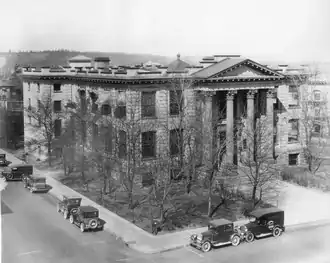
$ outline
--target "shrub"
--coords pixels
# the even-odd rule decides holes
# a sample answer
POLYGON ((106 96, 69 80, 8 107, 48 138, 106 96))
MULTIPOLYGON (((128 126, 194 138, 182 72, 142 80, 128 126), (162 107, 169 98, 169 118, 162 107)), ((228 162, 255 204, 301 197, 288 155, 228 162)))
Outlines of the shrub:
POLYGON ((299 185, 304 187, 308 187, 309 185, 309 179, 307 174, 305 173, 298 175, 295 176, 295 182, 299 185))
POLYGON ((281 177, 283 181, 294 181, 294 174, 292 173, 293 172, 287 169, 283 170, 281 173, 281 177))

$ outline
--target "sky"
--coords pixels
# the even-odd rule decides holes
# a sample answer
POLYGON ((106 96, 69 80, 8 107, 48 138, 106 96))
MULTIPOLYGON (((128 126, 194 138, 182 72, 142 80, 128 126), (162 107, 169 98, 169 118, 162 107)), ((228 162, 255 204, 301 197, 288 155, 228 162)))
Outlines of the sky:
POLYGON ((271 59, 297 61, 330 61, 330 0, 324 0, 157 0, 13 0, 0 0, 0 22, 2 26, 1 32, 0 51, 17 50, 33 50, 56 49, 62 48, 83 51, 95 51, 155 54, 169 56, 175 56, 178 52, 183 56, 199 56, 221 54, 237 54, 258 59, 271 59))

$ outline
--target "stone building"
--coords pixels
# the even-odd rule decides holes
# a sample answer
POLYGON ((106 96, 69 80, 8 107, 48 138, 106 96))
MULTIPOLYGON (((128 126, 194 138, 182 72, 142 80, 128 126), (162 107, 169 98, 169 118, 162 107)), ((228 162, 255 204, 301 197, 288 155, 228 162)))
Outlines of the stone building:
MULTIPOLYGON (((67 105, 76 101, 77 95, 90 96, 94 111, 100 116, 95 123, 95 132, 99 131, 101 127, 109 125, 109 118, 114 126, 122 149, 128 148, 128 130, 120 125, 135 120, 142 127, 140 137, 141 146, 140 153, 141 160, 150 160, 160 157, 165 152, 178 150, 170 144, 178 138, 175 132, 179 126, 183 134, 188 133, 195 123, 200 138, 194 138, 198 151, 198 162, 203 165, 210 161, 213 148, 222 141, 226 143, 226 162, 237 164, 239 150, 235 130, 242 125, 242 120, 248 120, 247 125, 253 126, 257 119, 263 116, 267 117, 272 135, 269 141, 273 145, 269 155, 279 163, 295 165, 302 164, 301 145, 296 135, 303 136, 303 132, 295 130, 300 127, 299 122, 290 112, 296 98, 290 94, 292 85, 291 76, 282 69, 274 69, 237 55, 228 56, 217 55, 203 58, 198 65, 191 65, 182 60, 179 54, 176 60, 167 66, 158 65, 117 67, 108 65, 108 60, 99 58, 94 62, 84 57, 77 57, 70 60, 70 66, 36 69, 24 68, 22 73, 25 107, 38 107, 39 102, 50 96, 54 109, 55 137, 59 137, 65 126, 63 118, 55 117, 65 110, 67 105), (179 124, 184 115, 184 126, 179 124), (213 129, 215 122, 217 127, 213 129), (179 100, 179 104, 174 102, 179 100)), ((33 120, 25 113, 25 140, 36 136, 31 127, 33 120)), ((38 154, 42 155, 40 148, 38 154)))

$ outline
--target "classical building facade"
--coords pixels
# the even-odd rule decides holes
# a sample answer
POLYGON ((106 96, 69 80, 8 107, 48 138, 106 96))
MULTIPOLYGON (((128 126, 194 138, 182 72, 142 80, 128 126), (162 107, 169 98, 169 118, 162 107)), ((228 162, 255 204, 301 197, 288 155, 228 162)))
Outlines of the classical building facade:
MULTIPOLYGON (((118 120, 135 121, 141 125, 141 159, 157 158, 167 151, 175 153, 176 147, 171 147, 171 141, 178 139, 175 131, 182 128, 182 133, 188 133, 192 126, 196 128, 200 138, 194 138, 198 151, 198 163, 205 164, 212 159, 213 149, 220 143, 226 143, 226 163, 239 163, 238 152, 243 149, 239 149, 237 131, 244 121, 252 127, 261 116, 267 117, 272 135, 268 138, 272 145, 269 156, 280 163, 295 165, 302 164, 301 145, 297 136, 304 136, 298 121, 290 112, 295 99, 291 94, 293 84, 290 76, 281 69, 274 69, 240 56, 217 56, 205 57, 197 66, 189 65, 178 57, 168 66, 150 64, 141 66, 111 66, 107 58, 90 59, 85 57, 76 57, 70 60, 67 66, 37 68, 23 68, 22 73, 25 107, 35 107, 46 98, 51 98, 55 115, 55 137, 59 137, 65 125, 59 114, 64 112, 68 104, 77 101, 77 96, 90 96, 93 110, 102 116, 95 121, 95 132, 99 131, 101 127, 108 125, 105 120, 110 118, 112 124, 117 125, 116 133, 120 138, 122 149, 128 146, 127 130, 119 124, 118 120), (184 125, 179 125, 182 119, 184 115, 184 125)), ((25 113, 25 141, 35 136, 35 131, 31 128, 33 120, 25 113)))

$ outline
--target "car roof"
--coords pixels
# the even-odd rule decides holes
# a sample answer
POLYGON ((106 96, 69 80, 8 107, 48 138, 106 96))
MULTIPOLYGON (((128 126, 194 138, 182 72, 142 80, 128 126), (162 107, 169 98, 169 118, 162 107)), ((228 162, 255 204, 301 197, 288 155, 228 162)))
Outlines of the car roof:
POLYGON ((33 167, 33 165, 27 164, 11 164, 10 166, 11 168, 20 167, 33 167))
POLYGON ((69 196, 63 195, 64 198, 69 199, 83 199, 81 197, 75 196, 69 196))
POLYGON ((210 221, 210 225, 211 224, 215 226, 225 225, 233 223, 232 222, 232 221, 225 219, 224 219, 220 218, 222 219, 217 219, 210 221))
POLYGON ((80 208, 79 209, 83 212, 94 212, 99 210, 91 206, 80 206, 80 208))
POLYGON ((255 217, 260 217, 267 214, 276 213, 280 213, 284 212, 284 211, 275 207, 271 207, 269 208, 260 208, 250 212, 249 215, 251 215, 255 217))

